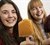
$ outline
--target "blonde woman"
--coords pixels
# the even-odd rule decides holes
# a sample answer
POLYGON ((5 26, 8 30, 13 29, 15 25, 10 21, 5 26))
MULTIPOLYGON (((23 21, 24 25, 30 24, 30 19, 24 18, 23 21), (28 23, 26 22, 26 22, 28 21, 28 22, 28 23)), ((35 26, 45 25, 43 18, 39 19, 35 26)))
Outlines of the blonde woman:
POLYGON ((43 40, 47 38, 44 31, 43 26, 45 20, 46 14, 44 9, 43 6, 42 2, 39 0, 31 0, 28 5, 28 18, 32 20, 32 22, 34 30, 33 35, 34 39, 37 43, 38 45, 42 45, 43 40))
MULTIPOLYGON (((31 0, 28 5, 28 18, 32 20, 33 30, 33 32, 32 37, 34 37, 29 40, 29 38, 28 40, 29 36, 26 41, 28 42, 26 43, 29 43, 31 39, 33 41, 32 45, 38 45, 42 45, 43 41, 43 40, 47 39, 46 35, 44 31, 43 24, 45 20, 46 14, 44 9, 43 6, 42 2, 39 0, 31 0), (33 40, 33 38, 34 38, 34 39, 33 40), (33 44, 33 43, 34 43, 35 44, 33 44)), ((24 45, 24 42, 23 43, 24 45)), ((22 43, 21 42, 21 44, 22 44, 22 43)))

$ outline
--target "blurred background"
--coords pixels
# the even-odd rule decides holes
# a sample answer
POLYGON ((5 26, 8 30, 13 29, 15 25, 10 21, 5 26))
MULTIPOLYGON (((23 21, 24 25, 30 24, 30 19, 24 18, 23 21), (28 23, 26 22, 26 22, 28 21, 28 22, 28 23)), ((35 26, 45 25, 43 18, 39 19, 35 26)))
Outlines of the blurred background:
MULTIPOLYGON (((14 3, 15 1, 15 3, 18 7, 22 18, 24 19, 28 17, 27 15, 28 15, 27 11, 27 7, 30 0, 12 0, 14 3)), ((41 0, 42 2, 47 15, 47 17, 50 13, 50 0, 41 0)))

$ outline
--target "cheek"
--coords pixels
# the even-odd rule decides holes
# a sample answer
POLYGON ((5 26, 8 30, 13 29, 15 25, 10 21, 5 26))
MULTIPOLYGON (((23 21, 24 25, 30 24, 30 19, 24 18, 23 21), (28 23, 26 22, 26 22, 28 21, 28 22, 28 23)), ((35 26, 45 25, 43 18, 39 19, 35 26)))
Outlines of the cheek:
POLYGON ((36 10, 32 12, 35 14, 37 14, 37 10, 36 10))
POLYGON ((14 15, 14 17, 17 21, 18 18, 17 15, 14 15))
POLYGON ((4 25, 5 23, 5 18, 1 17, 1 21, 4 25))
POLYGON ((37 13, 37 11, 35 10, 31 12, 32 15, 36 15, 37 13))
POLYGON ((45 9, 41 9, 41 12, 45 11, 43 10, 45 9))
POLYGON ((5 22, 5 18, 1 17, 1 21, 4 23, 5 22))
POLYGON ((2 22, 4 22, 7 18, 8 17, 3 15, 1 16, 0 17, 2 22))
POLYGON ((16 20, 18 18, 16 14, 15 18, 16 16, 16 20))

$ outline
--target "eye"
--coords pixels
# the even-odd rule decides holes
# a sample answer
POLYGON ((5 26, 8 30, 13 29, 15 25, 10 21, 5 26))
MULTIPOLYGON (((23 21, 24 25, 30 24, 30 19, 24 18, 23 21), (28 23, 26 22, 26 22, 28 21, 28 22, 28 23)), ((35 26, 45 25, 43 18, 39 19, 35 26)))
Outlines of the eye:
POLYGON ((38 8, 34 7, 33 6, 32 10, 36 10, 38 8))
POLYGON ((3 12, 3 14, 7 14, 7 12, 3 12))
POLYGON ((3 14, 7 14, 9 12, 5 11, 2 11, 3 14))
POLYGON ((33 10, 37 9, 35 8, 31 9, 33 10))
POLYGON ((42 8, 42 6, 38 7, 41 8, 42 8))
POLYGON ((16 13, 16 11, 14 10, 12 10, 12 13, 16 13))

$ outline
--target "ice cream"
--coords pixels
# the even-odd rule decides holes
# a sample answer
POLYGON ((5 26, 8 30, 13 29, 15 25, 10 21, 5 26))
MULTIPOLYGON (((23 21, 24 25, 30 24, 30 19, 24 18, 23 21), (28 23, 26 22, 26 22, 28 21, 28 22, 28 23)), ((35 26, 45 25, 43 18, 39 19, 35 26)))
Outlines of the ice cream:
POLYGON ((31 20, 27 19, 25 19, 21 21, 18 23, 18 25, 19 37, 26 37, 30 35, 32 35, 33 30, 33 26, 31 20))

